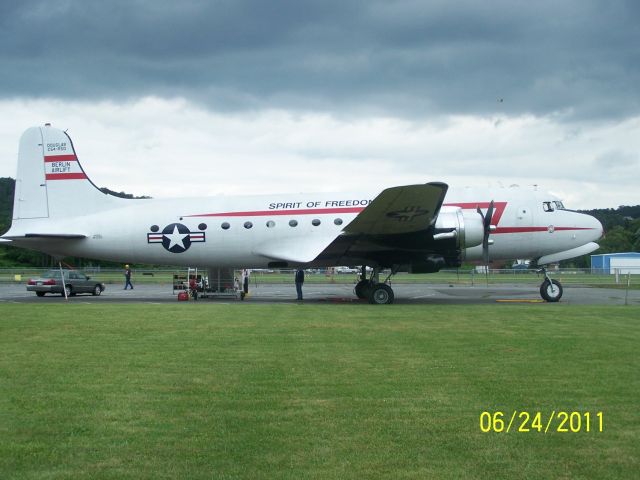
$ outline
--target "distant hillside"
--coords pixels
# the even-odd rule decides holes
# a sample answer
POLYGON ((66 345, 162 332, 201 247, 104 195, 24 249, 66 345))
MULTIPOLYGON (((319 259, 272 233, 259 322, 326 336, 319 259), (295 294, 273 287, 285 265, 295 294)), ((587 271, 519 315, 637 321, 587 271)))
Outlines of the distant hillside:
POLYGON ((603 225, 605 232, 609 231, 616 226, 623 226, 630 221, 640 218, 640 205, 634 206, 621 206, 616 209, 604 209, 582 210, 579 212, 591 215, 597 218, 603 225))
POLYGON ((134 196, 133 194, 129 194, 124 192, 116 192, 105 187, 100 188, 100 190, 104 193, 121 198, 130 199, 149 199, 153 197, 147 196, 134 196))
MULTIPOLYGON (((582 212, 593 216, 599 219, 604 228, 605 236, 598 242, 601 248, 595 252, 596 254, 630 252, 640 252, 640 205, 635 206, 622 206, 615 209, 600 209, 586 210, 582 212)), ((578 267, 584 267, 589 266, 586 259, 569 260, 578 267)))
POLYGON ((12 215, 14 191, 15 187, 15 180, 7 177, 0 177, 0 234, 4 233, 10 226, 12 215))

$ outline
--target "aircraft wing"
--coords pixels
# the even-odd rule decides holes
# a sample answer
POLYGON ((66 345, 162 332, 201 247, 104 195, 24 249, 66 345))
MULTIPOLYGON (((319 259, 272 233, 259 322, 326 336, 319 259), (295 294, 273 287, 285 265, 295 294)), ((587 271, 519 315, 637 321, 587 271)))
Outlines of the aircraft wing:
POLYGON ((316 258, 319 263, 362 264, 371 260, 388 263, 389 259, 404 260, 416 253, 416 244, 419 245, 431 226, 435 224, 448 188, 445 183, 434 182, 425 184, 402 186, 389 188, 380 193, 362 212, 345 227, 343 234, 333 240, 316 258))
POLYGON ((323 257, 334 258, 344 256, 351 247, 357 246, 358 250, 362 250, 363 241, 371 237, 386 236, 400 236, 425 231, 434 223, 444 199, 448 186, 442 183, 430 183, 426 184, 403 186, 389 188, 380 193, 359 215, 347 225, 340 236, 336 238, 334 234, 326 235, 312 235, 302 240, 298 236, 288 239, 280 239, 276 242, 266 242, 254 248, 254 253, 273 259, 294 263, 308 263, 323 257))
POLYGON ((343 230, 346 235, 384 235, 403 234, 421 231, 426 229, 434 223, 444 199, 448 188, 445 183, 433 183, 394 187, 386 189, 380 194, 343 230))

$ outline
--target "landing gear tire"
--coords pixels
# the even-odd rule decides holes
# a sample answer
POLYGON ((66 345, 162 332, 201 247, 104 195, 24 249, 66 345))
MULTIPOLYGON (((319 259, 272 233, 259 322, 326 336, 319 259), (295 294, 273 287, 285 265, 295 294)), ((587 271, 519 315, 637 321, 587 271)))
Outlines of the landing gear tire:
POLYGON ((368 297, 369 303, 381 305, 382 304, 389 304, 393 303, 394 299, 394 294, 392 289, 387 285, 382 283, 371 286, 368 297))
POLYGON ((563 289, 559 281, 553 280, 545 279, 540 288, 540 294, 543 299, 548 302, 558 302, 561 298, 563 294, 563 289))
POLYGON ((371 286, 371 282, 368 280, 361 280, 355 285, 354 289, 355 295, 360 299, 364 299, 368 298, 368 292, 371 286))

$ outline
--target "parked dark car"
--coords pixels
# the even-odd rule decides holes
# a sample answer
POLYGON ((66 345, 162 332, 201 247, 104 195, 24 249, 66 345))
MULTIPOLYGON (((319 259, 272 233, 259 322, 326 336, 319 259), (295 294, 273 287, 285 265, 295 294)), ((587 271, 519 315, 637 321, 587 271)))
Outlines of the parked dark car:
POLYGON ((75 270, 63 269, 64 281, 62 281, 61 270, 52 269, 38 278, 30 279, 27 284, 27 291, 31 291, 35 292, 37 296, 41 297, 48 293, 55 293, 64 295, 63 285, 67 291, 67 296, 72 296, 81 293, 89 293, 95 296, 99 295, 105 290, 105 284, 91 279, 91 277, 87 276, 83 273, 75 270))

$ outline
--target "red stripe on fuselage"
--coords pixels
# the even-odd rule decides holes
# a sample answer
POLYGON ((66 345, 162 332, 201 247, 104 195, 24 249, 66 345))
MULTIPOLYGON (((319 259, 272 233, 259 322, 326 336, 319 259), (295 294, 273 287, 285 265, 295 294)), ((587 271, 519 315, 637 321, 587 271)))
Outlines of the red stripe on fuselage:
POLYGON ((363 207, 350 207, 346 208, 336 208, 314 209, 300 209, 280 210, 254 211, 236 212, 214 213, 187 215, 184 217, 241 217, 264 216, 300 215, 323 214, 352 213, 358 213, 365 209, 363 207))
MULTIPOLYGON (((488 209, 490 205, 490 202, 463 202, 459 203, 444 203, 443 206, 454 206, 459 207, 466 210, 475 210, 478 208, 484 209, 488 209)), ((508 202, 494 202, 494 212, 492 216, 491 223, 493 225, 497 225, 506 209, 508 202)))
MULTIPOLYGON (((542 227, 531 226, 533 227, 497 227, 495 231, 491 232, 491 234, 504 234, 525 233, 548 232, 549 227, 540 226, 542 227)), ((589 230, 593 230, 593 228, 577 227, 554 227, 553 230, 554 232, 559 231, 574 231, 589 230)))
MULTIPOLYGON (((366 207, 345 207, 347 208, 302 209, 271 210, 235 212, 209 213, 186 215, 184 217, 235 217, 268 216, 299 215, 324 214, 351 213, 360 213, 366 207)), ((464 209, 489 208, 489 202, 470 202, 466 203, 459 203, 443 204, 447 206, 456 206, 464 209)), ((494 202, 495 211, 491 221, 494 225, 498 223, 506 207, 507 202, 494 202)))
MULTIPOLYGON (((365 207, 348 207, 344 208, 304 209, 270 210, 215 213, 209 213, 186 215, 183 217, 244 217, 267 216, 302 215, 325 214, 356 213, 363 211, 365 207)), ((529 226, 527 227, 498 227, 491 234, 508 234, 525 233, 548 232, 548 226, 529 226)), ((448 203, 443 205, 448 206, 454 206, 469 210, 476 210, 478 207, 486 209, 490 206, 490 202, 466 202, 464 203, 448 203)), ((507 202, 494 202, 495 211, 492 217, 492 225, 497 225, 507 206, 507 202)), ((554 227, 554 231, 585 230, 592 230, 591 228, 571 227, 554 227)))

